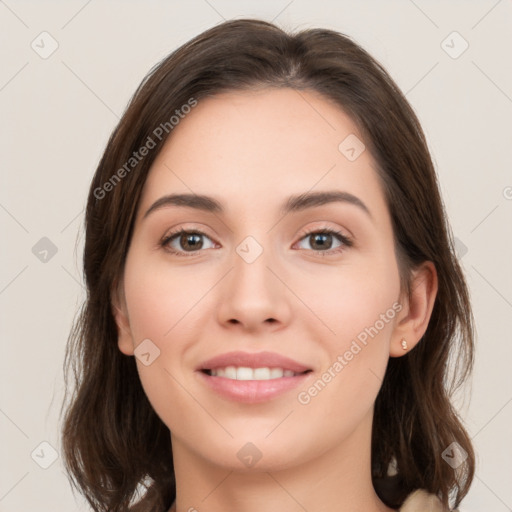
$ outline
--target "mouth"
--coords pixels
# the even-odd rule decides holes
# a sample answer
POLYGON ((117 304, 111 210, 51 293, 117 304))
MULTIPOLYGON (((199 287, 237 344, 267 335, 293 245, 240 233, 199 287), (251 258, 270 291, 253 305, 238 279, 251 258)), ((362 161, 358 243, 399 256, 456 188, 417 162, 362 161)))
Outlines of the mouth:
POLYGON ((259 403, 271 400, 304 383, 304 382, 314 370, 294 360, 278 354, 269 352, 252 353, 238 352, 232 352, 212 358, 200 365, 195 373, 199 376, 200 381, 216 394, 225 399, 245 403, 259 403))
POLYGON ((276 379, 280 379, 284 377, 294 377, 306 374, 313 371, 309 369, 302 372, 294 372, 294 371, 278 367, 268 368, 270 367, 261 367, 255 368, 239 366, 229 366, 212 369, 203 369, 202 372, 212 377, 221 377, 232 380, 247 381, 263 381, 276 379))

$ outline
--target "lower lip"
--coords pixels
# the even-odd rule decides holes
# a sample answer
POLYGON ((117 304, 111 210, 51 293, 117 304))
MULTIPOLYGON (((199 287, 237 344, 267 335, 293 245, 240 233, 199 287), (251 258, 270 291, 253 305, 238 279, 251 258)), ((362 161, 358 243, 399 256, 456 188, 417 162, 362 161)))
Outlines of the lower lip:
POLYGON ((236 380, 223 377, 214 377, 198 370, 199 378, 214 391, 226 398, 236 401, 246 403, 259 403, 267 401, 280 395, 304 383, 304 380, 308 378, 311 372, 290 377, 285 377, 266 380, 236 380))

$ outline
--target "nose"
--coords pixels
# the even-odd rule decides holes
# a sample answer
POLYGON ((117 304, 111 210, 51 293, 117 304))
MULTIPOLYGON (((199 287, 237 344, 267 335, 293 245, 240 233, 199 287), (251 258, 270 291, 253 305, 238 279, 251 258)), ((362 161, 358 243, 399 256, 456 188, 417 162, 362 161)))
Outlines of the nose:
MULTIPOLYGON (((226 327, 235 328, 245 331, 255 332, 260 330, 275 331, 281 329, 289 323, 291 315, 291 306, 290 302, 293 297, 284 283, 280 266, 275 258, 271 257, 270 250, 264 249, 255 260, 246 257, 242 249, 233 254, 231 270, 223 280, 219 291, 221 295, 220 306, 217 311, 218 321, 226 327)), ((254 251, 254 246, 249 248, 254 251)))

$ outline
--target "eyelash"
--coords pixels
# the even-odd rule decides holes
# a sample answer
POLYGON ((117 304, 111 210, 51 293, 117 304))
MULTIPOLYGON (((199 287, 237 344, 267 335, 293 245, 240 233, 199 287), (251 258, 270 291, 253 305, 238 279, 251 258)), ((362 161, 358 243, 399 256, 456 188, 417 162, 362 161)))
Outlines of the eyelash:
MULTIPOLYGON (((335 236, 343 244, 335 249, 331 249, 324 251, 311 249, 312 251, 322 256, 326 256, 343 252, 347 248, 353 247, 353 240, 340 232, 329 228, 317 228, 309 230, 303 234, 299 240, 300 241, 313 234, 326 234, 335 236)), ((172 250, 168 244, 175 238, 184 234, 192 235, 193 234, 210 238, 203 232, 196 230, 187 230, 182 228, 167 235, 161 240, 160 244, 164 249, 170 253, 180 257, 193 257, 202 250, 188 252, 172 250)))

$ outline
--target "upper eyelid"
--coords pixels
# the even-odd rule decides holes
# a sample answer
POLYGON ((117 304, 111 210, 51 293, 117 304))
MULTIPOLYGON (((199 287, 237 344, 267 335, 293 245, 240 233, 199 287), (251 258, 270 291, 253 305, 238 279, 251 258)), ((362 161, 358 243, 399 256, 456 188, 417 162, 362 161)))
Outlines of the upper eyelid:
MULTIPOLYGON (((325 226, 318 226, 320 227, 308 228, 303 232, 302 232, 296 243, 313 234, 325 232, 331 232, 332 236, 338 237, 338 239, 342 238, 341 242, 348 246, 353 244, 353 237, 342 232, 342 229, 325 226)), ((166 244, 181 234, 185 233, 190 234, 199 234, 200 236, 204 236, 210 239, 214 244, 218 244, 214 237, 211 236, 200 229, 181 227, 168 234, 164 235, 161 240, 161 244, 166 244)), ((200 251, 190 251, 193 252, 202 252, 200 251)), ((327 251, 319 251, 322 252, 329 252, 327 251)))

